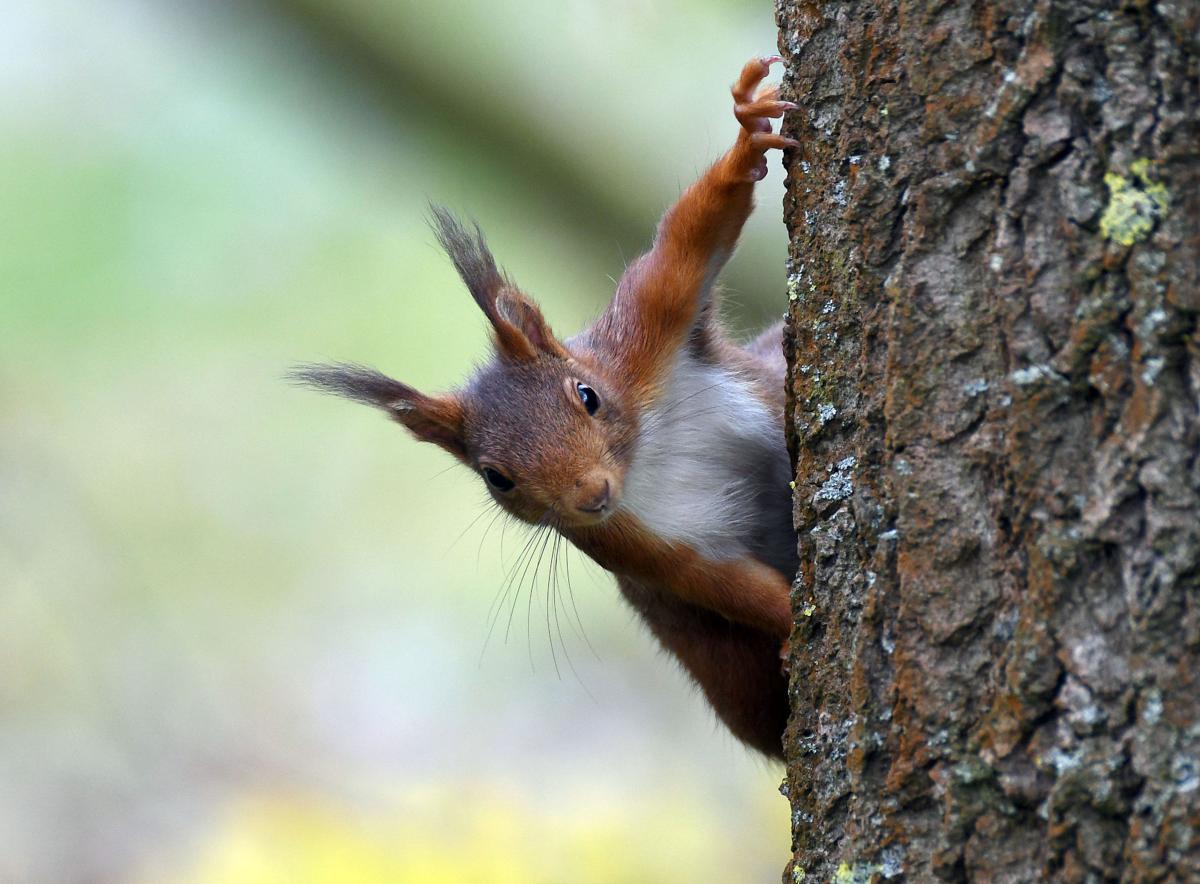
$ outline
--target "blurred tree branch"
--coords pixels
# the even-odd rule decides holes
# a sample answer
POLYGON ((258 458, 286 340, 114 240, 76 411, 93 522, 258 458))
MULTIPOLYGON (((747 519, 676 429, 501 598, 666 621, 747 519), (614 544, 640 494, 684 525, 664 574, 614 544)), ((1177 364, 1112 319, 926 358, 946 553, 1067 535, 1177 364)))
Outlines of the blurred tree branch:
MULTIPOLYGON (((333 4, 316 0, 258 0, 265 10, 300 28, 328 58, 328 63, 349 75, 378 98, 378 105, 386 112, 409 118, 416 114, 449 132, 459 131, 482 146, 492 160, 509 166, 513 179, 526 181, 531 192, 553 201, 552 210, 602 248, 630 259, 646 248, 658 217, 693 171, 661 167, 660 153, 639 148, 654 132, 628 133, 628 121, 601 120, 589 131, 570 121, 561 121, 508 70, 499 70, 504 53, 527 51, 527 47, 500 47, 490 60, 454 44, 454 31, 438 24, 436 13, 414 11, 407 4, 389 5, 353 0, 333 4), (470 72, 455 77, 451 71, 465 66, 470 72)), ((760 260, 763 250, 752 241, 747 244, 751 259, 733 263, 723 276, 725 284, 761 305, 781 286, 782 272, 760 260)))
POLYGON ((456 56, 453 46, 428 46, 422 51, 410 51, 411 44, 421 42, 419 33, 388 28, 386 22, 372 22, 367 11, 342 4, 297 0, 260 0, 261 5, 302 27, 319 44, 331 62, 378 96, 379 104, 395 113, 419 114, 449 130, 461 129, 487 148, 489 154, 508 161, 515 177, 529 178, 539 189, 559 195, 561 208, 575 216, 571 219, 582 227, 590 227, 596 237, 611 238, 625 248, 637 248, 636 230, 646 226, 645 213, 587 174, 587 170, 536 135, 536 127, 528 117, 529 102, 481 101, 473 79, 487 79, 486 71, 474 78, 445 76, 450 67, 470 64, 470 59, 456 56), (441 59, 435 64, 428 56, 441 59))

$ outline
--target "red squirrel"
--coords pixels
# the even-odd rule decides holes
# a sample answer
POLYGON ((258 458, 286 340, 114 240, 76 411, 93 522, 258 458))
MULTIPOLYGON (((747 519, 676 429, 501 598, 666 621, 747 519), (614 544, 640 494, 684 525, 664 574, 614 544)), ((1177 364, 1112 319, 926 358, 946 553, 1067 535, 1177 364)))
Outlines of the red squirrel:
POLYGON ((615 577, 620 590, 664 648, 680 661, 729 730, 749 747, 778 758, 789 705, 780 652, 793 626, 788 593, 798 562, 791 520, 790 469, 783 428, 785 364, 779 324, 742 347, 730 341, 720 322, 713 286, 752 208, 754 184, 766 174, 766 151, 799 144, 771 130, 771 122, 796 106, 780 99, 778 87, 757 88, 779 56, 749 60, 732 90, 739 131, 734 145, 689 188, 661 220, 651 250, 628 266, 607 309, 590 327, 568 341, 555 337, 538 307, 497 266, 478 227, 468 230, 440 207, 432 209, 435 234, 494 331, 494 355, 459 391, 431 397, 374 370, 353 364, 300 366, 292 375, 300 383, 376 406, 421 440, 439 445, 481 476, 498 505, 523 522, 553 528, 615 577))

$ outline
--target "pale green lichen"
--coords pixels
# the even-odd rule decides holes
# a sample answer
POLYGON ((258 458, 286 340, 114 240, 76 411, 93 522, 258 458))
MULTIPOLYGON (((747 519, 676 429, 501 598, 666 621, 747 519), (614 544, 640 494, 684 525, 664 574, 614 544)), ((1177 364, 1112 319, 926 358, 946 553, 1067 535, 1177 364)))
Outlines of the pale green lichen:
POLYGON ((800 296, 800 287, 803 270, 789 274, 787 278, 787 289, 789 301, 794 302, 798 300, 800 296))
POLYGON ((1170 195, 1164 184, 1152 179, 1149 174, 1151 164, 1148 158, 1139 158, 1129 166, 1136 183, 1115 172, 1106 172, 1104 179, 1110 193, 1109 201, 1100 219, 1100 232, 1103 237, 1125 246, 1130 246, 1147 238, 1153 229, 1156 220, 1167 212, 1170 202, 1170 195))
POLYGON ((852 867, 847 863, 843 861, 839 865, 835 872, 833 880, 838 884, 869 884, 873 876, 882 872, 882 867, 876 864, 866 863, 859 863, 852 867))

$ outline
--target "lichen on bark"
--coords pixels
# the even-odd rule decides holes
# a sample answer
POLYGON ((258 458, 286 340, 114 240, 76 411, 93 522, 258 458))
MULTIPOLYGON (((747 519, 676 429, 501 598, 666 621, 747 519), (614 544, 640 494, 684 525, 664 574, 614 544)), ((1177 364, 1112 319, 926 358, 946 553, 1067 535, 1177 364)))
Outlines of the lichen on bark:
POLYGON ((787 61, 784 98, 798 103, 785 128, 805 145, 788 157, 789 443, 795 462, 795 517, 802 564, 795 588, 786 791, 793 807, 793 859, 784 880, 1200 880, 1200 13, 1194 3, 996 2, 811 3, 779 0, 780 48, 787 61))

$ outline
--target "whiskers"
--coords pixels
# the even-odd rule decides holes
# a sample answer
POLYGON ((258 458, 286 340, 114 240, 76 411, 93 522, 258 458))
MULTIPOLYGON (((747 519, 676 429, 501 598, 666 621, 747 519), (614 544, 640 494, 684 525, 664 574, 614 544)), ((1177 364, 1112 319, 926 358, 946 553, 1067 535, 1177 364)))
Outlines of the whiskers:
MULTIPOLYGON (((594 698, 577 670, 568 647, 566 630, 573 631, 595 657, 600 659, 589 639, 576 603, 571 572, 569 542, 561 532, 562 522, 552 506, 532 526, 515 558, 505 569, 502 581, 487 612, 487 632, 480 651, 479 662, 481 668, 488 648, 502 620, 504 624, 504 645, 509 644, 522 595, 525 595, 525 612, 527 647, 531 671, 536 671, 533 648, 534 595, 541 595, 547 639, 556 676, 561 679, 564 667, 570 671, 589 697, 594 698)), ((518 522, 493 501, 491 506, 478 515, 460 535, 459 539, 486 516, 494 511, 480 542, 480 551, 491 529, 497 522, 518 522)))

